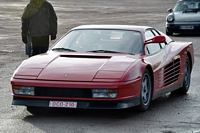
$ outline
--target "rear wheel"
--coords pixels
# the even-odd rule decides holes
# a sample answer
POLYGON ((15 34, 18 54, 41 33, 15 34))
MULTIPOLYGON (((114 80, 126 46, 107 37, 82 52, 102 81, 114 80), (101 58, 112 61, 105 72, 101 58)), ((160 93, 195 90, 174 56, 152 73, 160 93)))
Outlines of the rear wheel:
POLYGON ((144 72, 142 79, 142 83, 140 93, 140 101, 139 110, 141 111, 145 111, 149 108, 151 100, 152 94, 152 80, 149 72, 147 68, 144 72))
POLYGON ((190 86, 191 74, 191 72, 190 59, 187 55, 186 60, 186 62, 184 71, 184 75, 183 86, 182 87, 178 89, 178 92, 181 94, 186 94, 188 91, 190 86))

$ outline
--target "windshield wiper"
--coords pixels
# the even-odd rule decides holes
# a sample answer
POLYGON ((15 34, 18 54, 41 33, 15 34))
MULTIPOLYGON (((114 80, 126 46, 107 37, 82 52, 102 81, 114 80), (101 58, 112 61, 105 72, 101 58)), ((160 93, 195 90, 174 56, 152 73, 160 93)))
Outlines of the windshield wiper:
POLYGON ((55 48, 51 50, 54 51, 63 51, 74 52, 78 52, 72 49, 64 48, 55 48))

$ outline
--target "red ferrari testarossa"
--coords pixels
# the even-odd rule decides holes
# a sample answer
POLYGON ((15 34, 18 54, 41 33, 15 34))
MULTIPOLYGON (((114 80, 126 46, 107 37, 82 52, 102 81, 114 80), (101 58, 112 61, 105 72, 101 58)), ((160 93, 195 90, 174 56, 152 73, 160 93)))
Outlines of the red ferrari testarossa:
POLYGON ((190 85, 191 73, 194 63, 193 42, 178 42, 174 41, 169 37, 155 28, 146 26, 122 25, 84 25, 73 28, 69 31, 59 40, 53 45, 47 53, 34 56, 28 59, 23 61, 21 65, 16 69, 11 79, 12 90, 13 94, 13 100, 12 105, 18 105, 30 107, 47 107, 97 109, 123 109, 138 106, 141 112, 148 109, 151 101, 161 96, 170 92, 177 92, 182 94, 186 94, 190 85))

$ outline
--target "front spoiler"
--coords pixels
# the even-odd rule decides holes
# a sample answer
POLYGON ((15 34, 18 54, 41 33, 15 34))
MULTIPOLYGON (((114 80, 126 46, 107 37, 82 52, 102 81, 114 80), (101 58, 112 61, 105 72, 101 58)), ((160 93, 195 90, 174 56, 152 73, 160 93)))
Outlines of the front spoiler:
MULTIPOLYGON (((77 101, 77 108, 82 109, 123 109, 132 107, 136 106, 140 104, 140 98, 138 97, 133 98, 119 101, 77 101)), ((12 105, 26 106, 29 107, 49 107, 49 104, 50 100, 42 99, 31 99, 13 98, 12 105)))

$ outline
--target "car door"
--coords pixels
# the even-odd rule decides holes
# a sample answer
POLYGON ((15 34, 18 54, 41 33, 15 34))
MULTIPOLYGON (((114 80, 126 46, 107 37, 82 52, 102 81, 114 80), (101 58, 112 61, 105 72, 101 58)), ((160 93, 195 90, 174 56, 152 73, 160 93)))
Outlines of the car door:
POLYGON ((164 61, 164 66, 161 70, 159 74, 160 74, 158 78, 159 82, 161 80, 163 81, 161 85, 160 84, 160 89, 164 90, 165 89, 173 89, 180 86, 179 82, 177 82, 180 77, 181 73, 180 71, 181 63, 181 56, 179 55, 172 55, 172 47, 173 40, 169 37, 163 33, 159 31, 158 31, 160 35, 161 35, 165 36, 166 40, 166 44, 164 48, 164 50, 166 54, 165 63, 164 61), (161 75, 162 73, 162 77, 161 75))
MULTIPOLYGON (((147 56, 151 59, 152 63, 152 65, 154 76, 154 93, 161 91, 164 83, 163 76, 164 78, 164 72, 163 68, 166 63, 165 64, 166 58, 166 54, 165 50, 166 46, 166 43, 151 43, 146 45, 146 52, 147 56)), ((145 40, 151 39, 152 38, 156 36, 160 36, 159 32, 152 28, 145 31, 145 40)))

